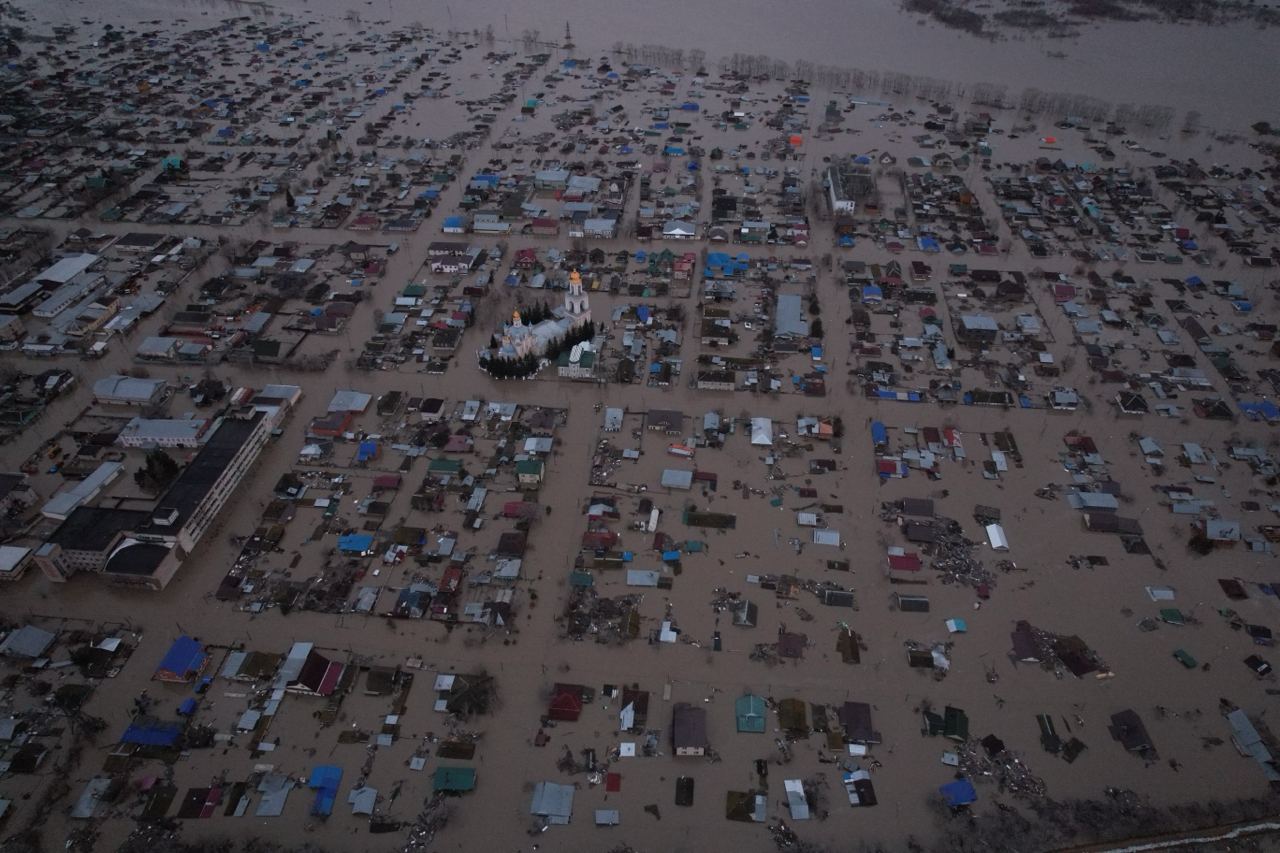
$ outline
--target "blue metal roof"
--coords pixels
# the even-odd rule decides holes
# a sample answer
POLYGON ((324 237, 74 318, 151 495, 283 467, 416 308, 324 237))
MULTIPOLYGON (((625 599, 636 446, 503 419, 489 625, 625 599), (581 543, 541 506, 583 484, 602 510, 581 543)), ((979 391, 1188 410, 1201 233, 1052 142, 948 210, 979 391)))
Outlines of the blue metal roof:
POLYGON ((369 534, 344 534, 339 537, 338 547, 340 551, 358 553, 362 553, 368 551, 372 547, 374 537, 369 534))
POLYGON ((122 743, 145 746, 160 746, 165 747, 174 745, 182 733, 182 723, 153 721, 134 722, 126 729, 121 739, 122 743))
POLYGON ((181 680, 191 680, 205 667, 208 657, 200 643, 190 637, 183 635, 175 641, 156 670, 156 675, 168 675, 181 680))

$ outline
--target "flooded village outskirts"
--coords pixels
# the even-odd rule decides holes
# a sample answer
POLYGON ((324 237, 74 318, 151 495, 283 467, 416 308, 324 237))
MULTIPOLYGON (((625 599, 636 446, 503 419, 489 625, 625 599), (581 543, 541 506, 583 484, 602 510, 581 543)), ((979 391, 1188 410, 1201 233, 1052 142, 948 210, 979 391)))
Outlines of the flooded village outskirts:
POLYGON ((1277 696, 1280 512, 1280 136, 1271 4, 917 0, 880 4, 670 3, 605 10, 368 2, 23 2, 0 8, 0 853, 52 851, 781 851, 1273 850, 1279 843, 1280 741, 1270 727, 1277 696))

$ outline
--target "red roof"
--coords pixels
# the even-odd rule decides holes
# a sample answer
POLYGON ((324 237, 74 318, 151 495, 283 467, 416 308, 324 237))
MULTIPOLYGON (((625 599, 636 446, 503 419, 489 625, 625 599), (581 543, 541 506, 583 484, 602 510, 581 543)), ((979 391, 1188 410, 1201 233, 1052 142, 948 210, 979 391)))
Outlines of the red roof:
POLYGON ((374 489, 392 489, 400 487, 401 479, 399 474, 391 473, 389 474, 382 474, 375 477, 373 483, 374 489))
POLYGON ((537 503, 522 501, 510 501, 503 504, 503 515, 507 518, 531 518, 536 515, 537 507, 537 503))
POLYGON ((324 696, 329 696, 334 692, 338 684, 340 678, 345 668, 343 664, 336 662, 331 662, 325 672, 318 691, 319 695, 324 696))
POLYGON ((600 531, 598 532, 587 532, 583 534, 582 541, 582 547, 591 549, 612 547, 618 541, 618 537, 616 533, 612 531, 600 531))
POLYGON ((462 569, 455 566, 450 566, 444 573, 440 585, 440 594, 449 594, 457 591, 461 585, 464 573, 462 569))
POLYGON ((888 559, 889 569, 896 571, 919 571, 922 567, 922 563, 918 555, 914 553, 899 555, 889 555, 888 559))
POLYGON ((553 689, 553 693, 549 703, 547 715, 550 719, 564 721, 577 721, 583 709, 582 692, 581 686, 576 685, 558 684, 553 689))

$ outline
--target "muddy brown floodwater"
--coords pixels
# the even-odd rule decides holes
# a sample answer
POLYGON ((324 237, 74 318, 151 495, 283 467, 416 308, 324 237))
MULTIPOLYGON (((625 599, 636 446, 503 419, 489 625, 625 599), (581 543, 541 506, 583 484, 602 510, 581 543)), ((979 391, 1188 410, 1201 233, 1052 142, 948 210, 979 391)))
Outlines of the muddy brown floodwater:
MULTIPOLYGON (((618 42, 703 50, 711 62, 735 53, 764 54, 789 63, 801 60, 838 67, 926 76, 967 86, 980 83, 1007 85, 1015 94, 1025 87, 1090 96, 1116 103, 1157 104, 1183 111, 1198 110, 1208 124, 1239 132, 1255 121, 1271 118, 1276 86, 1275 31, 1242 22, 1213 27, 1147 21, 1086 24, 1077 38, 1058 39, 1013 32, 994 41, 955 31, 902 11, 897 0, 803 0, 783 6, 769 0, 666 0, 617 4, 606 9, 585 0, 544 0, 534 3, 505 3, 500 0, 416 3, 399 0, 236 3, 223 0, 126 0, 113 4, 110 19, 120 25, 177 14, 202 27, 210 18, 252 16, 275 22, 290 15, 312 20, 342 20, 352 29, 422 25, 439 30, 482 30, 491 25, 497 37, 519 40, 526 31, 537 31, 541 39, 559 41, 568 21, 575 41, 584 50, 604 51, 618 42)), ((71 23, 98 13, 96 3, 72 0, 55 4, 15 4, 35 9, 52 22, 71 23)))
MULTIPOLYGON (((89 710, 108 719, 108 730, 71 774, 70 791, 45 826, 45 849, 61 849, 72 799, 102 765, 138 691, 149 688, 168 714, 191 691, 148 681, 173 637, 187 631, 207 642, 279 653, 301 640, 383 664, 423 663, 399 722, 400 740, 378 753, 367 776, 388 816, 411 822, 440 762, 433 750, 424 773, 408 770, 409 757, 427 734, 445 730, 430 693, 434 671, 486 669, 498 678, 499 707, 472 726, 484 732, 477 755, 478 789, 459 801, 430 851, 605 851, 625 842, 641 853, 773 850, 762 826, 724 820, 725 792, 754 786, 754 760, 775 757, 776 714, 761 735, 735 732, 733 701, 745 691, 836 706, 847 700, 870 702, 884 743, 874 748, 877 808, 850 809, 833 765, 819 762, 819 737, 795 744, 793 763, 770 769, 768 814, 786 818, 781 780, 826 774, 829 819, 796 826, 802 838, 838 852, 865 842, 904 851, 908 835, 941 852, 965 821, 944 822, 928 799, 954 772, 941 761, 951 742, 921 736, 921 703, 965 709, 975 737, 996 734, 1027 761, 1055 799, 1098 798, 1105 786, 1132 789, 1160 804, 1264 795, 1263 773, 1231 748, 1217 697, 1230 697, 1256 717, 1274 700, 1240 660, 1253 649, 1215 610, 1231 603, 1250 621, 1280 623, 1271 595, 1227 603, 1216 578, 1272 579, 1274 558, 1240 549, 1192 559, 1185 547, 1187 528, 1151 489, 1193 476, 1184 470, 1158 479, 1129 434, 1138 429, 1173 453, 1181 441, 1196 441, 1225 460, 1227 444, 1274 442, 1266 424, 1114 418, 1064 315, 1040 287, 1024 308, 1042 315, 1067 384, 1086 390, 1099 404, 1070 414, 874 402, 847 392, 851 308, 844 281, 827 269, 818 273, 832 392, 827 398, 697 392, 686 384, 699 348, 693 322, 682 331, 686 374, 676 388, 491 381, 477 370, 471 353, 514 300, 505 292, 487 300, 449 371, 441 376, 347 367, 394 290, 413 278, 471 174, 490 157, 513 155, 492 143, 550 128, 549 109, 526 121, 516 107, 503 110, 491 141, 474 150, 434 216, 389 259, 384 282, 332 344, 346 351, 325 374, 219 365, 215 374, 236 385, 299 383, 306 393, 281 435, 169 588, 155 595, 113 589, 90 576, 56 587, 34 572, 3 594, 5 617, 123 622, 142 632, 140 647, 119 678, 103 680, 89 710), (568 410, 539 500, 554 508, 531 532, 524 589, 536 591, 539 605, 518 609, 518 631, 509 633, 352 614, 247 612, 212 596, 239 548, 230 538, 254 532, 278 478, 294 469, 307 424, 342 389, 509 402, 568 410), (849 430, 838 453, 832 473, 810 475, 806 455, 779 464, 787 484, 814 488, 844 536, 846 548, 794 547, 796 497, 780 507, 728 487, 736 479, 762 490, 776 485, 740 427, 723 450, 698 450, 698 466, 719 474, 718 490, 669 493, 656 487, 663 468, 678 466, 661 434, 631 438, 640 416, 632 413, 616 442, 645 452, 618 472, 619 485, 645 482, 671 536, 705 540, 706 552, 688 556, 672 590, 645 590, 644 629, 655 628, 669 604, 690 643, 607 645, 563 640, 556 621, 585 524, 592 451, 602 434, 598 406, 683 409, 686 435, 708 410, 767 417, 790 432, 799 414, 839 414, 849 430), (932 613, 891 611, 893 588, 883 575, 884 547, 902 538, 878 517, 881 501, 930 496, 978 542, 973 505, 1002 506, 1016 572, 1001 576, 994 596, 979 608, 969 588, 931 583, 932 613), (672 701, 706 708, 710 740, 724 760, 639 758, 618 760, 619 792, 560 774, 555 764, 565 748, 606 754, 620 742, 617 701, 597 697, 577 722, 556 725, 545 748, 532 746, 552 683, 638 684, 651 694, 650 726, 668 731, 672 701), (1061 456, 1069 429, 1091 434, 1166 568, 1125 552, 1118 537, 1081 533, 1078 515, 1061 500, 1035 499, 1037 488, 1069 481, 1061 456), (873 417, 901 436, 918 427, 952 425, 964 435, 969 461, 944 463, 943 479, 878 480, 867 432, 873 417), (1010 629, 1024 617, 1045 630, 1078 635, 1100 652, 1116 677, 1074 679, 1008 661, 1010 629), (858 611, 824 607, 808 594, 779 600, 745 578, 784 572, 846 584, 858 592, 858 611), (538 780, 579 782, 572 824, 530 836, 529 795, 538 780), (1126 753, 1105 732, 1109 715, 1129 706, 1141 712, 1164 761, 1148 763, 1126 753), (1175 585, 1178 604, 1200 624, 1139 633, 1136 622, 1156 612, 1145 586, 1175 585), (953 640, 953 670, 940 682, 905 664, 904 642, 953 640), (1042 752, 1035 720, 1049 712, 1089 747, 1073 765, 1042 752), (719 586, 750 596, 761 608, 755 630, 735 628, 708 606, 719 586), (810 635, 804 659, 769 665, 750 659, 753 645, 772 641, 783 627, 810 635), (1012 431, 1024 462, 993 480, 982 475, 986 435, 1012 431), (678 521, 686 500, 739 517, 733 534, 687 528, 678 521), (842 664, 834 642, 840 622, 850 622, 867 643, 860 665, 842 664), (674 806, 675 779, 696 777, 694 806, 674 806), (591 823, 593 809, 621 809, 623 825, 605 829, 591 823), (1210 668, 1185 671, 1170 655, 1184 645, 1210 668), (1107 566, 1072 569, 1067 556, 1105 556, 1107 566), (968 633, 949 636, 942 620, 967 618, 968 633), (827 559, 850 559, 852 573, 828 569, 827 559), (718 629, 724 651, 709 650, 718 629)), ((616 42, 704 49, 711 61, 738 52, 971 83, 988 82, 1198 111, 1216 128, 1241 131, 1275 104, 1274 36, 1242 25, 1205 29, 1154 23, 1107 24, 1066 42, 975 39, 902 14, 895 2, 652 2, 602 5, 576 0, 506 5, 498 2, 242 3, 125 1, 21 3, 44 22, 148 28, 157 17, 170 32, 242 15, 275 25, 294 13, 342 36, 419 22, 436 30, 493 28, 499 39, 531 29, 559 39, 567 19, 583 51, 605 52, 616 42)), ((338 742, 338 729, 377 730, 388 708, 355 690, 335 727, 320 727, 305 697, 285 698, 277 751, 251 758, 245 737, 226 749, 194 750, 171 768, 180 793, 219 777, 244 781, 264 762, 298 777, 324 762, 346 769, 333 817, 320 822, 307 815, 313 792, 296 790, 281 817, 185 820, 185 840, 258 837, 295 849, 307 843, 329 850, 402 850, 405 832, 373 836, 345 802, 366 758, 366 745, 338 742)), ((92 377, 133 367, 132 349, 162 322, 157 316, 100 362, 77 362, 84 381, 0 454, 11 469, 88 404, 92 377)), ((854 112, 858 135, 814 138, 803 151, 802 176, 812 181, 825 157, 889 150, 910 157, 915 124, 874 119, 875 107, 854 112)), ((107 224, 87 223, 112 234, 135 230, 319 245, 395 239, 343 230, 107 224)), ((469 122, 456 103, 412 104, 406 133, 441 137, 469 122)), ((321 513, 311 507, 289 527, 284 548, 302 554, 294 579, 310 576, 333 543, 303 542, 321 513)), ((242 686, 218 679, 199 712, 228 732, 246 703, 242 686)), ((1237 511, 1232 501, 1260 487, 1241 461, 1199 492, 1221 499, 1224 517, 1237 511)), ((1053 120, 1041 118, 1038 131, 993 138, 1001 161, 1031 161, 1053 120)), ((1233 259, 1208 275, 1238 277, 1268 312, 1276 309, 1263 277, 1233 259)), ((461 511, 427 519, 410 509, 408 487, 395 498, 387 523, 462 525, 461 511)), ((1013 239, 999 268, 1072 270, 1071 258, 1034 259, 1013 239)), ((809 250, 769 247, 753 254, 812 259, 833 251, 831 223, 821 222, 809 250)), ((125 805, 98 824, 101 850, 115 849, 135 826, 125 805)), ((492 70, 474 49, 456 71, 459 88, 483 88, 492 70)), ((994 222, 997 205, 976 163, 966 176, 994 222)), ((1158 143, 1177 156, 1205 156, 1200 136, 1158 143)), ((883 263, 889 255, 868 239, 839 257, 883 263)), ((623 530, 647 569, 658 562, 645 533, 623 530)), ((760 124, 716 143, 756 145, 774 134, 760 124)), ((1071 161, 1093 156, 1075 133, 1054 149, 1071 161)), ((618 573, 597 572, 602 595, 632 593, 618 573)), ((633 299, 591 294, 597 321, 633 299)), ((1259 166, 1260 155, 1240 143, 1225 154, 1235 166, 1259 166)), ((1148 267, 1142 278, 1191 275, 1189 265, 1148 267)), ((393 589, 409 578, 398 566, 377 581, 393 589)), ((994 784, 979 784, 980 810, 998 798, 994 784)), ((184 369, 152 366, 152 374, 177 381, 184 369)), ((62 237, 81 222, 42 222, 62 237)), ((198 274, 202 281, 227 267, 220 257, 198 274)), ((638 496, 616 491, 628 519, 638 496)), ((519 238, 512 248, 567 246, 519 238)), ((610 251, 642 247, 625 238, 604 245, 610 251)), ((1195 363, 1209 372, 1208 358, 1184 342, 1195 363)), ((468 546, 494 539, 495 519, 468 546)), ((401 461, 392 453, 358 479, 401 461)), ((425 466, 419 461, 405 480, 415 486, 425 466)), ((782 97, 775 81, 758 104, 782 97)), ((16 799, 13 776, 0 792, 16 799)))

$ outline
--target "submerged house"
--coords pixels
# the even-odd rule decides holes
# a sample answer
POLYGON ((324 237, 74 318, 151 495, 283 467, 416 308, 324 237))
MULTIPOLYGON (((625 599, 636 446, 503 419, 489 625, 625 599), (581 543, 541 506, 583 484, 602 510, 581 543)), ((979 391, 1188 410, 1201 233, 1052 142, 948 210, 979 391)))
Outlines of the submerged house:
POLYGON ((192 638, 185 635, 177 638, 152 676, 156 680, 174 683, 190 683, 196 680, 208 665, 211 657, 201 644, 192 638))
POLYGON ((705 709, 685 703, 678 703, 673 706, 672 717, 672 738, 673 748, 677 756, 705 756, 709 747, 705 709))
POLYGON ((312 643, 296 642, 291 648, 277 672, 273 687, 291 692, 326 697, 332 695, 336 690, 346 669, 345 664, 333 661, 316 651, 312 643))

